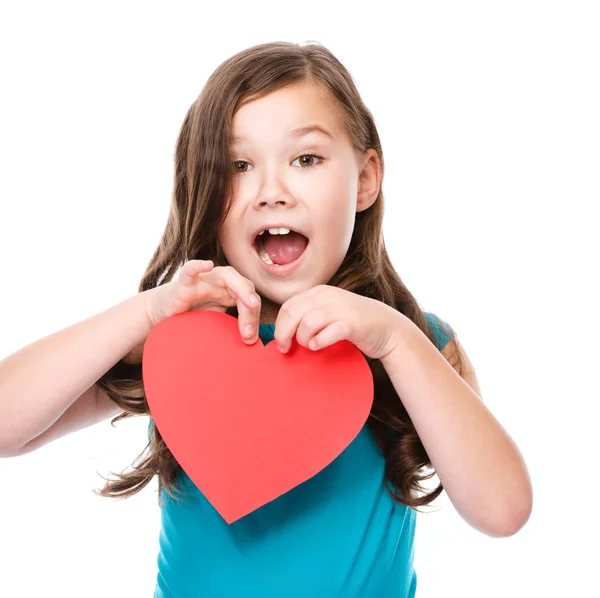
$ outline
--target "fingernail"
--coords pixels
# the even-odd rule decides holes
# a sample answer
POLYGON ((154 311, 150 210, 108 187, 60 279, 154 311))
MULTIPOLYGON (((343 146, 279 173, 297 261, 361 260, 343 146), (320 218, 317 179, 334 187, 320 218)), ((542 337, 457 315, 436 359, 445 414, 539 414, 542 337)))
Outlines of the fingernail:
POLYGON ((248 298, 250 304, 251 303, 252 305, 256 305, 258 304, 258 300, 255 294, 250 294, 248 298))
POLYGON ((248 337, 252 336, 253 330, 253 326, 251 325, 247 325, 244 329, 244 336, 248 337))

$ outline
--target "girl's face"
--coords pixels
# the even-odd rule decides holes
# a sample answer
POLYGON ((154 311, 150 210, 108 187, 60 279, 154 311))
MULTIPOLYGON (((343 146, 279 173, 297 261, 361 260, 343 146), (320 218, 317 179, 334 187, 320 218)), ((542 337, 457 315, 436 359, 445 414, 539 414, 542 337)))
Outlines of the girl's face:
POLYGON ((339 267, 348 249, 353 230, 356 212, 368 208, 378 196, 380 172, 376 151, 371 149, 363 155, 354 148, 344 130, 340 117, 324 93, 312 84, 302 83, 286 87, 243 105, 233 117, 230 144, 232 174, 228 192, 232 194, 231 209, 219 233, 219 241, 228 263, 243 276, 251 280, 260 295, 279 305, 296 294, 329 281, 339 267), (272 237, 266 232, 258 238, 267 251, 273 255, 274 266, 265 264, 258 253, 257 235, 261 230, 281 226, 301 233, 309 240, 305 248, 296 235, 272 237), (318 131, 295 131, 301 128, 320 126, 331 135, 318 131), (285 267, 275 264, 299 256, 285 267))

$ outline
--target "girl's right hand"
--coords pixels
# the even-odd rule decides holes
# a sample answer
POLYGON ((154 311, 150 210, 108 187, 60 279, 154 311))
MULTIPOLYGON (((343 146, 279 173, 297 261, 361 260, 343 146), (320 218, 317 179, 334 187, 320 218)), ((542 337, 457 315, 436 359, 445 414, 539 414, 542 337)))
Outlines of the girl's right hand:
POLYGON ((189 260, 182 267, 176 279, 155 288, 146 291, 146 310, 150 326, 153 327, 161 321, 176 314, 199 309, 225 312, 228 307, 237 306, 239 330, 243 340, 250 345, 257 341, 261 306, 260 298, 255 291, 254 283, 240 274, 232 266, 214 267, 212 260, 189 260))

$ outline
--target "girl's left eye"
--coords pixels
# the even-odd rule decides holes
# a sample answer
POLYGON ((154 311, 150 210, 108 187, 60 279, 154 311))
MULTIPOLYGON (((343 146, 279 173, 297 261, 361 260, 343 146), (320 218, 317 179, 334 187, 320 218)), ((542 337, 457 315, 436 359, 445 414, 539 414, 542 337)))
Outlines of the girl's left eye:
MULTIPOLYGON (((300 160, 303 158, 317 158, 318 160, 322 160, 323 158, 315 154, 303 154, 293 161, 300 160)), ((306 167, 311 168, 315 166, 315 164, 308 164, 306 167)))
MULTIPOLYGON (((232 165, 234 172, 239 174, 248 171, 246 170, 239 170, 237 169, 240 164, 244 164, 248 165, 247 161, 241 160, 235 160, 232 165)), ((304 154, 293 160, 292 164, 298 160, 300 160, 303 158, 312 158, 314 163, 314 158, 320 161, 324 160, 321 156, 314 154, 304 154)), ((313 163, 308 165, 304 161, 304 166, 300 165, 303 169, 312 168, 316 165, 313 163)))

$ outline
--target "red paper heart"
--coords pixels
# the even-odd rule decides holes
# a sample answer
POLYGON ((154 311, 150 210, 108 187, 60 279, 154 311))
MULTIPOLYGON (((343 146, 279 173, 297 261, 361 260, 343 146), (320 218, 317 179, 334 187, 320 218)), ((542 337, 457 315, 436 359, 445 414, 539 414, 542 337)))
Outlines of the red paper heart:
POLYGON ((299 345, 294 337, 289 353, 282 354, 274 341, 264 346, 260 340, 249 346, 241 339, 236 318, 220 312, 195 310, 169 317, 153 328, 145 343, 142 366, 143 381, 150 412, 162 437, 179 464, 207 499, 228 523, 233 522, 311 478, 333 461, 355 438, 368 418, 373 400, 374 389, 371 371, 363 355, 353 344, 346 340, 314 352, 299 345))

